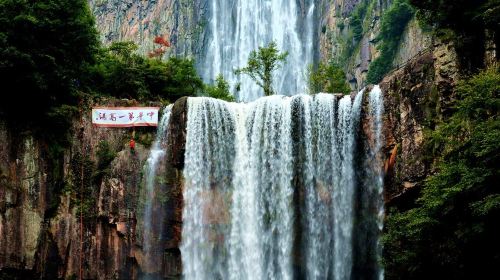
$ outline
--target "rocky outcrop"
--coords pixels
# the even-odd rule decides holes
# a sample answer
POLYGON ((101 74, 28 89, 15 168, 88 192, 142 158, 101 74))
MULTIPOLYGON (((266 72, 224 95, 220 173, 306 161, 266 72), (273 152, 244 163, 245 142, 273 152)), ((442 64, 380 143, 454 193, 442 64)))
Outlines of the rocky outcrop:
POLYGON ((421 185, 428 172, 428 167, 425 160, 424 139, 424 128, 437 104, 432 93, 437 94, 434 82, 434 62, 431 52, 413 61, 402 69, 395 72, 384 80, 380 85, 384 93, 385 101, 385 115, 384 126, 386 162, 385 166, 386 172, 386 199, 390 201, 401 194, 421 185))
POLYGON ((459 69, 457 63, 457 56, 452 43, 433 40, 431 49, 410 60, 404 67, 389 74, 380 84, 384 94, 385 107, 384 126, 385 144, 386 200, 389 205, 395 205, 403 207, 412 207, 413 199, 420 189, 424 180, 430 173, 433 159, 426 156, 425 135, 426 131, 432 130, 436 121, 447 115, 454 97, 454 88, 459 76, 459 69))

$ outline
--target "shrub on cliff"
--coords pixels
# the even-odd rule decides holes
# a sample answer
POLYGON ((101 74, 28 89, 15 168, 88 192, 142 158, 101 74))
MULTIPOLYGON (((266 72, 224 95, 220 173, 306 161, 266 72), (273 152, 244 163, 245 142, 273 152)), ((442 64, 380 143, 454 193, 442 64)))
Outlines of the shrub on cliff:
POLYGON ((439 1, 431 0, 410 0, 411 4, 417 8, 417 15, 421 22, 425 23, 439 37, 446 41, 451 39, 457 52, 461 68, 466 72, 476 72, 478 68, 484 67, 484 55, 486 43, 492 37, 496 44, 500 44, 500 0, 443 0, 439 1), (489 34, 490 38, 485 35, 489 34))
POLYGON ((457 30, 462 29, 472 29, 480 25, 494 30, 499 28, 500 10, 500 0, 477 0, 473 1, 467 0, 443 0, 439 1, 431 0, 410 0, 411 4, 419 9, 419 17, 431 25, 438 28, 449 28, 457 30))
POLYGON ((256 84, 264 90, 265 96, 269 96, 274 94, 274 90, 272 86, 273 80, 273 72, 279 68, 285 62, 289 52, 280 53, 277 48, 277 44, 273 41, 266 46, 260 47, 258 49, 251 52, 248 59, 247 66, 234 71, 236 75, 244 74, 248 75, 256 84))
POLYGON ((402 212, 389 212, 384 239, 384 256, 387 279, 486 279, 495 274, 500 263, 500 198, 500 189, 498 185, 500 178, 500 73, 496 67, 482 72, 468 80, 461 82, 457 88, 458 97, 454 108, 455 112, 447 121, 439 125, 427 140, 437 158, 436 173, 428 178, 415 208, 402 212))
POLYGON ((219 99, 231 102, 235 101, 235 99, 233 95, 231 95, 229 85, 222 75, 218 75, 217 77, 214 85, 205 85, 205 94, 210 97, 219 99))

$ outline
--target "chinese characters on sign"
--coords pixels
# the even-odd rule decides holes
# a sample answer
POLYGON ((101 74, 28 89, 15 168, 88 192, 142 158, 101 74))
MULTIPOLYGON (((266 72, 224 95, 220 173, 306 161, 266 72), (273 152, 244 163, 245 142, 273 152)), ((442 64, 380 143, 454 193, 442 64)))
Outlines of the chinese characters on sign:
POLYGON ((92 123, 99 127, 124 127, 147 126, 158 126, 158 115, 159 107, 97 107, 92 109, 92 123))

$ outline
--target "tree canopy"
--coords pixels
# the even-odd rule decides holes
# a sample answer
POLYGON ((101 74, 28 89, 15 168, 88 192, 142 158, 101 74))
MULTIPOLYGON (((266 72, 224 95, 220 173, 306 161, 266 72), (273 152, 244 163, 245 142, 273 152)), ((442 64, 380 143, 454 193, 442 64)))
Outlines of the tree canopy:
POLYGON ((331 93, 339 93, 348 94, 351 90, 346 80, 346 76, 343 70, 337 65, 332 63, 328 64, 320 63, 315 70, 311 68, 309 71, 309 89, 310 93, 326 92, 331 93))
MULTIPOLYGON (((93 17, 86 0, 68 0, 64 1, 48 0, 31 1, 23 0, 0 0, 0 75, 3 87, 0 105, 0 118, 7 120, 8 124, 16 125, 20 131, 28 130, 42 137, 52 137, 51 143, 64 142, 74 117, 78 113, 80 100, 90 96, 109 96, 122 98, 175 101, 179 97, 196 95, 204 86, 196 71, 193 60, 180 57, 172 57, 164 59, 160 56, 150 58, 136 54, 137 46, 131 42, 116 42, 107 47, 100 46, 93 17)), ((154 42, 165 49, 171 44, 162 37, 157 37, 154 42)))
POLYGON ((199 76, 196 71, 193 60, 184 58, 170 57, 165 60, 144 57, 135 53, 137 46, 131 42, 116 42, 107 48, 101 49, 98 55, 97 63, 89 67, 87 78, 85 83, 87 91, 116 97, 143 100, 147 99, 152 100, 166 100, 173 102, 181 96, 193 96, 203 88, 203 84, 199 76))
POLYGON ((267 46, 259 47, 257 51, 255 50, 250 53, 246 67, 235 70, 235 74, 246 74, 264 90, 264 94, 267 96, 274 94, 274 90, 272 85, 273 81, 273 71, 277 69, 285 62, 289 52, 280 53, 277 47, 276 42, 272 41, 267 46))
POLYGON ((0 0, 0 77, 3 89, 3 97, 0 103, 0 110, 6 118, 15 118, 17 122, 33 123, 40 125, 45 123, 56 124, 56 116, 62 115, 65 117, 69 113, 67 104, 77 104, 76 94, 81 77, 85 67, 94 62, 94 54, 98 47, 98 40, 93 18, 85 0, 69 0, 65 1, 43 0, 36 1, 16 0, 0 0), (20 106, 23 110, 19 111, 20 106))
POLYGON ((205 85, 205 89, 204 90, 206 95, 210 97, 219 99, 231 102, 235 101, 234 95, 233 97, 230 92, 230 88, 229 84, 220 73, 217 77, 214 85, 205 85))

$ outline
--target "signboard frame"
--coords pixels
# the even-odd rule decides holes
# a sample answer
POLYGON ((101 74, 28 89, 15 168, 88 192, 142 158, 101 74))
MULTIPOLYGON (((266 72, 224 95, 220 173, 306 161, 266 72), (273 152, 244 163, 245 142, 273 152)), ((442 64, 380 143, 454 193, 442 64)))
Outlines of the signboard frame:
POLYGON ((157 127, 159 120, 159 115, 160 107, 140 107, 136 106, 130 107, 119 107, 101 106, 97 106, 92 108, 91 119, 92 117, 92 124, 97 127, 110 128, 115 128, 138 127, 157 127), (144 116, 144 121, 139 122, 119 123, 97 123, 98 119, 96 120, 95 116, 95 112, 98 112, 99 110, 114 111, 140 111, 155 110, 156 116, 154 120, 157 122, 151 121, 147 121, 146 118, 148 116, 144 116))

